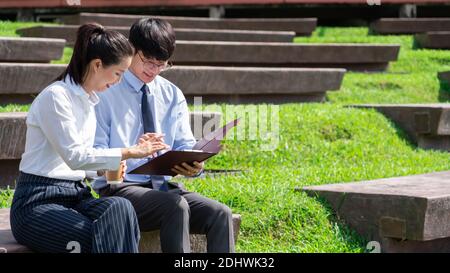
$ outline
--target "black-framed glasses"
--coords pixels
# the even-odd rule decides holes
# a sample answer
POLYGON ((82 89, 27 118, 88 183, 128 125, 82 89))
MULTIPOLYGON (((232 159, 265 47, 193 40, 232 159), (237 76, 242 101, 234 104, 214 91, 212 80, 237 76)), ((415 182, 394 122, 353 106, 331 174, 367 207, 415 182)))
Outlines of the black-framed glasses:
POLYGON ((165 63, 161 64, 157 64, 151 61, 147 60, 144 59, 138 51, 137 55, 138 54, 142 62, 144 69, 147 68, 152 70, 157 69, 159 70, 157 71, 165 71, 171 68, 172 66, 172 64, 166 61, 165 63))

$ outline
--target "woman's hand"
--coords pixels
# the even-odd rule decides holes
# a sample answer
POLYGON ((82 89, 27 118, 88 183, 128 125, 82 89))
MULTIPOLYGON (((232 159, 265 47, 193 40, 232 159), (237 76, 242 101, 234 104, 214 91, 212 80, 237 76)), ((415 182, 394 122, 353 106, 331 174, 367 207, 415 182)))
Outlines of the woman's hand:
MULTIPOLYGON (((163 142, 163 138, 165 135, 166 134, 149 133, 146 133, 142 135, 139 140, 153 141, 158 140, 162 140, 163 142)), ((155 157, 159 156, 156 154, 158 153, 154 153, 150 156, 155 157)))
POLYGON ((152 133, 145 134, 139 139, 138 144, 131 147, 122 149, 122 159, 124 160, 130 158, 141 158, 149 156, 154 154, 162 150, 170 148, 171 147, 164 143, 163 138, 164 134, 152 133))
POLYGON ((122 171, 120 175, 120 176, 123 180, 125 177, 126 172, 127 168, 126 160, 124 160, 120 162, 121 169, 122 171))

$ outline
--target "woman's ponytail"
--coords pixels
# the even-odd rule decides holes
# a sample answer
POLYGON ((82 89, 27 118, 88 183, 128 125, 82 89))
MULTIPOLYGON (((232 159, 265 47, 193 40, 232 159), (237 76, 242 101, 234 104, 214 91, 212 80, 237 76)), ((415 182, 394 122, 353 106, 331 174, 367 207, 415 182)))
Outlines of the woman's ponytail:
POLYGON ((77 84, 82 84, 90 62, 94 59, 100 59, 103 65, 107 66, 120 63, 123 57, 133 56, 134 52, 133 48, 125 36, 115 31, 107 30, 101 25, 97 23, 87 23, 78 28, 76 41, 74 47, 73 54, 67 69, 55 80, 63 80, 68 74, 72 81, 77 84))

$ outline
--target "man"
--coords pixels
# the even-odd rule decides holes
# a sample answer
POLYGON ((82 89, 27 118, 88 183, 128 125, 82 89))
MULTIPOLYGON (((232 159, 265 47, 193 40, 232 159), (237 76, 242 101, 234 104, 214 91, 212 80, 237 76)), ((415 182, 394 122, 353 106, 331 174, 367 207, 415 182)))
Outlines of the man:
MULTIPOLYGON (((141 137, 146 138, 145 133, 162 133, 166 144, 174 150, 191 149, 195 143, 189 122, 189 114, 186 99, 178 87, 157 74, 168 67, 168 61, 175 48, 175 35, 170 23, 159 19, 146 18, 134 23, 130 30, 129 39, 136 51, 129 69, 125 73, 121 82, 100 95, 100 103, 96 106, 97 124, 95 147, 101 148, 126 147, 136 144, 141 137)), ((102 196, 121 196, 131 201, 137 214, 141 232, 160 229, 162 252, 190 252, 189 233, 207 234, 207 252, 234 252, 234 246, 231 210, 225 205, 192 192, 188 192, 179 184, 167 182, 170 177, 126 174, 123 184, 108 184, 101 178, 94 181, 93 188, 102 196)), ((195 162, 193 166, 185 163, 172 169, 178 174, 193 177, 200 175, 204 164, 195 162)), ((126 162, 129 168, 135 163, 130 160, 126 162)))

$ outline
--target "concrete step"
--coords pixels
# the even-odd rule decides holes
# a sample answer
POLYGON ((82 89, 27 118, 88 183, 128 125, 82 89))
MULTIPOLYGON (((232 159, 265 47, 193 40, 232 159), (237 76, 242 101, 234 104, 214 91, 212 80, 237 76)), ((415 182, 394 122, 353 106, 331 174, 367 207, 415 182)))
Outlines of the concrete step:
MULTIPOLYGON (((34 252, 25 246, 20 244, 15 240, 10 227, 10 209, 0 209, 0 253, 30 253, 34 252)), ((139 243, 139 249, 140 253, 157 253, 161 252, 159 230, 149 232, 141 232, 141 239, 139 243)), ((191 251, 198 253, 206 252, 207 242, 205 235, 195 234, 190 234, 191 246, 191 251)), ((234 238, 236 242, 239 233, 241 220, 241 215, 237 214, 233 214, 233 226, 234 238)))
MULTIPOLYGON (((177 40, 196 41, 236 41, 259 42, 292 42, 296 32, 288 31, 263 31, 241 30, 206 29, 175 28, 175 31, 177 40)), ((68 45, 73 46, 75 42, 78 25, 60 25, 56 26, 38 26, 19 29, 15 32, 23 37, 36 37, 59 38, 66 39, 68 45)), ((130 26, 110 26, 109 29, 115 30, 128 37, 130 26)))
POLYGON ((370 24, 370 31, 374 33, 381 34, 413 34, 434 31, 450 31, 450 18, 383 18, 377 20, 370 24))
POLYGON ((343 68, 351 70, 364 71, 382 71, 387 68, 390 61, 396 61, 400 50, 400 45, 374 44, 333 44, 269 43, 247 42, 221 42, 187 41, 178 41, 176 49, 171 59, 172 62, 179 65, 209 65, 232 66, 273 67, 311 67, 334 68, 343 68))
MULTIPOLYGON (((164 71, 161 75, 174 83, 182 90, 188 101, 192 103, 194 96, 202 96, 204 102, 248 103, 263 102, 279 103, 297 101, 323 101, 327 90, 339 90, 345 71, 344 69, 284 68, 227 67, 182 66, 176 66, 168 71, 164 71)), ((0 89, 0 103, 16 103, 31 102, 34 94, 38 93, 63 71, 66 65, 42 64, 28 64, 0 63, 0 78, 8 79, 0 89)))
POLYGON ((137 20, 151 16, 161 18, 166 20, 175 28, 187 28, 210 29, 228 29, 251 30, 286 31, 294 31, 298 35, 309 35, 314 31, 317 24, 317 18, 262 18, 218 19, 195 17, 158 16, 150 15, 130 15, 120 14, 98 13, 80 13, 73 15, 65 16, 61 17, 61 21, 65 24, 72 25, 79 25, 90 22, 97 22, 105 26, 130 26, 137 20))
POLYGON ((450 172, 438 172, 426 174, 382 179, 377 180, 303 187, 309 196, 324 198, 330 204, 340 218, 344 220, 348 225, 364 237, 379 242, 383 252, 450 252, 450 172))
POLYGON ((58 60, 62 58, 65 43, 64 39, 33 38, 2 37, 0 37, 0 62, 25 62, 44 63, 48 63, 53 60, 58 60))
MULTIPOLYGON (((25 149, 26 135, 26 112, 15 112, 13 113, 0 113, 0 166, 2 166, 0 173, 0 188, 3 188, 7 186, 14 187, 15 185, 15 181, 19 173, 19 167, 20 159, 25 149)), ((195 138, 198 140, 210 132, 217 129, 221 124, 222 113, 217 112, 190 112, 190 125, 195 138)))
POLYGON ((442 31, 438 32, 430 32, 418 34, 416 34, 414 38, 416 43, 420 48, 435 49, 450 49, 450 31, 442 31))
POLYGON ((437 150, 450 151, 450 104, 440 103, 434 104, 375 104, 353 105, 349 107, 364 108, 373 108, 380 112, 390 119, 406 133, 420 148, 427 149, 433 149, 437 150))
POLYGON ((162 73, 162 76, 179 86, 187 98, 189 102, 193 102, 193 98, 201 96, 203 101, 207 103, 223 102, 232 103, 253 103, 266 102, 270 103, 303 102, 312 101, 319 102, 324 100, 326 92, 332 90, 337 90, 340 88, 345 71, 344 69, 328 69, 294 68, 222 67, 194 66, 178 66, 162 73))
POLYGON ((0 63, 0 79, 4 79, 0 88, 0 104, 16 103, 21 104, 31 103, 33 100, 36 94, 40 92, 65 70, 66 66, 65 64, 49 64, 27 63, 0 63))

